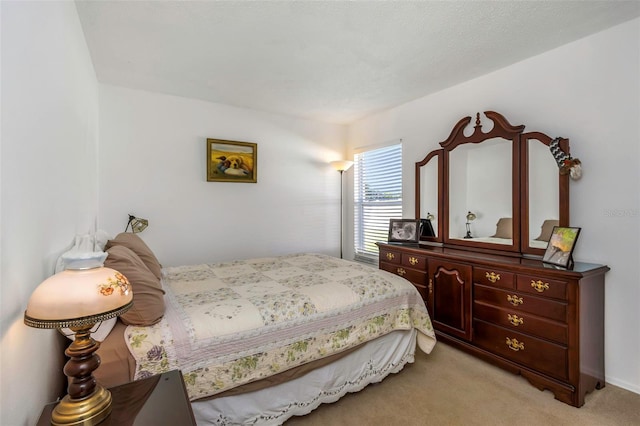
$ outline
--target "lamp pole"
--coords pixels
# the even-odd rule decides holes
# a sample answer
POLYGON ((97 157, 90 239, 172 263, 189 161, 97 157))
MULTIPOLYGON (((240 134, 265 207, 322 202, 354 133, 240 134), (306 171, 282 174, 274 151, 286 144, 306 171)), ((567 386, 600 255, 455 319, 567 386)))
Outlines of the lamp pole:
POLYGON ((343 256, 343 185, 344 187, 343 179, 343 175, 345 170, 339 170, 340 174, 340 182, 341 186, 340 197, 340 248, 340 257, 342 260, 343 256))
POLYGON ((353 165, 353 161, 333 161, 330 163, 340 174, 340 236, 340 258, 343 258, 343 185, 344 187, 343 176, 344 172, 348 170, 353 165))

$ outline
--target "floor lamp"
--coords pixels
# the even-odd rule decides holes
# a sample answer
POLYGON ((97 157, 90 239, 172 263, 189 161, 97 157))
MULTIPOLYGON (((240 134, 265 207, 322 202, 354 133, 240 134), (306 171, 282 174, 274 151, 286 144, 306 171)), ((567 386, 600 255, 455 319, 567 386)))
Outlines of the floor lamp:
POLYGON ((330 164, 340 173, 341 177, 340 182, 341 186, 340 197, 340 252, 340 258, 343 258, 343 188, 344 184, 343 179, 343 173, 349 169, 353 165, 353 161, 332 161, 330 164))

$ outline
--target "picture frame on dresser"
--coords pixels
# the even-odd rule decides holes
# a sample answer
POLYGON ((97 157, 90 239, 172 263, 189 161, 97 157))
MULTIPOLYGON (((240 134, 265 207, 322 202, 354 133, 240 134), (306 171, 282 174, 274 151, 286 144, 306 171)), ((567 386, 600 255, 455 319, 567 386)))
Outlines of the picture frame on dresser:
POLYGON ((420 236, 423 237, 434 237, 436 236, 435 231, 432 224, 430 219, 420 219, 420 236))
POLYGON ((405 243, 416 244, 419 242, 420 234, 420 220, 414 219, 390 219, 389 225, 388 242, 393 243, 405 243))
POLYGON ((581 228, 577 227, 566 227, 554 226, 543 259, 544 263, 558 266, 566 268, 571 268, 573 263, 572 256, 576 242, 580 233, 581 228))

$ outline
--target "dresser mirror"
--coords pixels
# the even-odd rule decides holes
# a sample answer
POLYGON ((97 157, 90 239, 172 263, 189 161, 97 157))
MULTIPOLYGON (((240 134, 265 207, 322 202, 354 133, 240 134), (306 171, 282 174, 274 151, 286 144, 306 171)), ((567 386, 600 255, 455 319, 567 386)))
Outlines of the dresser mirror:
MULTIPOLYGON (((543 255, 553 226, 569 226, 569 176, 559 174, 557 164, 549 149, 551 138, 543 133, 532 132, 521 135, 523 149, 522 154, 523 173, 522 186, 523 209, 527 214, 523 215, 522 244, 524 253, 543 255)), ((569 153, 568 139, 561 139, 559 146, 565 152, 569 153)))
POLYGON ((496 227, 501 218, 513 218, 512 179, 514 171, 512 165, 512 141, 501 138, 491 138, 480 144, 467 144, 459 145, 449 153, 449 206, 448 235, 450 240, 469 240, 509 246, 513 245, 513 221, 505 221, 500 234, 496 233, 496 227))
MULTIPOLYGON (((568 226, 569 207, 568 176, 560 174, 555 160, 549 149, 551 137, 539 132, 523 133, 525 125, 513 126, 501 115, 492 111, 485 111, 486 123, 481 122, 480 113, 476 114, 475 123, 471 125, 472 117, 464 117, 454 127, 449 137, 441 143, 442 149, 433 151, 416 164, 416 218, 426 218, 430 212, 437 236, 421 240, 440 242, 450 246, 537 255, 543 255, 553 225, 568 226)), ((565 153, 569 153, 568 140, 563 138, 559 146, 565 153)))

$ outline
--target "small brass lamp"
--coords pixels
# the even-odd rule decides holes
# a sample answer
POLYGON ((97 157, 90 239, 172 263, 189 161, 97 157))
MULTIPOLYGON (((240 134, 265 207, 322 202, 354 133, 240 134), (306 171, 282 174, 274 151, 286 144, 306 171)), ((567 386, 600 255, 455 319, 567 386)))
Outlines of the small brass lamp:
POLYGON ((75 334, 75 339, 64 352, 69 358, 63 370, 68 379, 67 394, 52 411, 51 424, 58 425, 90 426, 98 424, 110 414, 112 398, 110 392, 97 384, 93 372, 100 365, 100 358, 95 352, 101 345, 91 337, 91 328, 98 322, 119 316, 128 310, 132 305, 133 294, 128 280, 120 272, 102 266, 107 254, 102 252, 95 252, 71 259, 64 259, 68 268, 44 280, 33 292, 24 315, 24 323, 31 327, 48 329, 61 328, 70 328, 75 334))
POLYGON ((466 234, 464 238, 467 239, 473 238, 470 228, 470 223, 475 220, 477 216, 473 213, 470 210, 466 216, 467 221, 466 224, 466 234))
POLYGON ((126 227, 125 230, 126 233, 130 226, 131 228, 132 233, 137 233, 141 232, 148 227, 149 223, 147 219, 140 218, 136 217, 133 215, 129 214, 129 219, 126 227))

